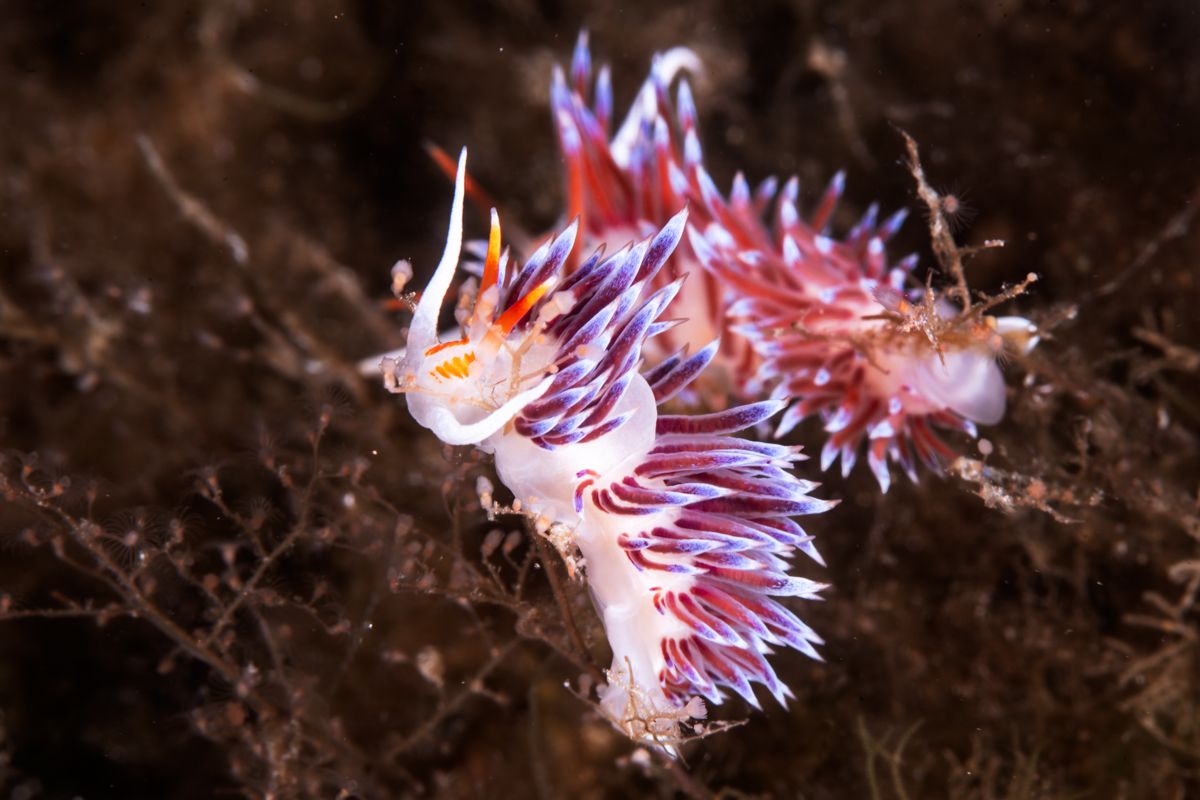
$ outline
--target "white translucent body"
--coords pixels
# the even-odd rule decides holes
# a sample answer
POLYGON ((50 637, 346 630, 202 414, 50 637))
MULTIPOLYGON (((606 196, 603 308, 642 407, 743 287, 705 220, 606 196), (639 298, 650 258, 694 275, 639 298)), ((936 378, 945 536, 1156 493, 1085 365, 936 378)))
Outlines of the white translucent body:
POLYGON ((941 355, 927 347, 876 353, 879 369, 868 368, 866 381, 878 397, 903 397, 906 411, 913 414, 924 414, 950 410, 973 422, 990 425, 997 423, 1003 419, 1006 403, 1005 384, 994 354, 985 348, 948 349, 941 355))
MULTIPOLYGON (((623 169, 628 169, 634 148, 639 138, 642 126, 648 122, 652 125, 657 116, 657 105, 656 88, 652 79, 647 79, 643 84, 628 114, 610 144, 610 151, 615 162, 623 169)), ((698 75, 703 75, 703 65, 694 51, 684 47, 676 47, 656 56, 653 68, 662 86, 670 86, 676 76, 685 71, 698 75)))
POLYGON ((604 512, 585 499, 581 513, 574 510, 574 493, 582 474, 597 474, 596 486, 603 486, 625 477, 654 446, 657 411, 652 391, 641 375, 634 377, 622 400, 615 406, 614 415, 632 411, 633 415, 621 428, 595 441, 547 450, 514 433, 499 432, 480 444, 482 449, 494 453, 497 472, 506 486, 534 513, 572 528, 575 542, 582 554, 589 588, 602 619, 613 654, 611 671, 618 679, 600 691, 604 708, 613 720, 624 721, 629 704, 628 683, 637 687, 653 713, 669 714, 675 707, 662 691, 658 676, 664 664, 659 642, 665 637, 686 636, 686 628, 672 616, 662 614, 653 606, 651 586, 686 591, 692 579, 660 571, 638 572, 617 542, 620 534, 633 534, 671 521, 667 514, 628 516, 604 512))
POLYGON ((465 150, 460 160, 446 250, 417 307, 402 359, 385 358, 381 366, 390 389, 405 392, 412 416, 448 444, 473 444, 494 455, 499 477, 529 513, 570 528, 582 554, 589 586, 613 650, 612 684, 600 690, 605 711, 620 725, 628 718, 631 688, 636 690, 638 716, 680 716, 675 704, 665 695, 658 677, 663 665, 660 641, 686 633, 682 623, 654 608, 652 587, 686 592, 691 578, 657 570, 640 572, 618 544, 618 538, 671 520, 656 520, 655 515, 620 515, 603 511, 585 498, 580 512, 575 511, 575 490, 586 477, 600 487, 625 477, 654 448, 658 407, 646 379, 635 374, 622 398, 610 413, 614 416, 631 413, 630 418, 618 429, 593 441, 546 450, 513 430, 512 422, 524 407, 545 393, 554 377, 549 366, 558 343, 540 340, 536 331, 518 344, 489 335, 486 325, 467 330, 468 342, 440 345, 436 332, 437 317, 460 257, 465 150), (469 355, 474 359, 465 376, 446 377, 437 373, 437 366, 469 355))
MULTIPOLYGON (((1003 419, 1006 407, 1006 390, 1002 372, 997 361, 998 351, 984 340, 964 347, 947 347, 940 353, 919 340, 899 348, 879 348, 871 354, 875 363, 867 369, 865 381, 875 396, 884 398, 901 397, 909 414, 926 414, 949 410, 975 423, 993 426, 1003 419)), ((1037 343, 1036 326, 1021 317, 996 318, 995 332, 1003 339, 1012 342, 1020 352, 1027 352, 1037 343)), ((884 313, 885 307, 873 299, 864 299, 856 310, 860 324, 865 330, 880 329, 889 323, 879 319, 864 319, 884 313)), ((944 317, 952 317, 958 312, 944 301, 937 310, 944 317)))

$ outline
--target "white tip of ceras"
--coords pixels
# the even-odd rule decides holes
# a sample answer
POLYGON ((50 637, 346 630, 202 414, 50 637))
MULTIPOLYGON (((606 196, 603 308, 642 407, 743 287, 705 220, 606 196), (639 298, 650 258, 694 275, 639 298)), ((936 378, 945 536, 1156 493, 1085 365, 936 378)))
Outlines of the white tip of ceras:
POLYGON ((652 69, 657 80, 661 81, 663 85, 669 86, 677 76, 685 72, 700 76, 704 75, 703 63, 697 54, 692 49, 685 47, 675 47, 655 56, 653 60, 652 69))
POLYGON ((995 317, 996 331, 1010 347, 1022 355, 1026 355, 1034 349, 1040 341, 1040 332, 1036 325, 1027 319, 1019 316, 995 317))
POLYGON ((658 100, 656 86, 669 87, 676 77, 685 71, 698 75, 703 74, 703 64, 694 51, 684 47, 675 47, 654 57, 651 74, 643 84, 625 119, 610 143, 609 148, 615 162, 622 168, 628 168, 643 122, 652 122, 658 116, 658 100))

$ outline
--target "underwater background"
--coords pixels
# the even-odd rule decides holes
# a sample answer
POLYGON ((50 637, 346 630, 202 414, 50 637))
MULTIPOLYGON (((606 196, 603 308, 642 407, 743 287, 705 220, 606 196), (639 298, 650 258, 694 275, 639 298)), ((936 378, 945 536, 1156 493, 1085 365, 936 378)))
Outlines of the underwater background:
MULTIPOLYGON (((1200 7, 1188 2, 727 2, 186 2, 149 4, 12 0, 0 30, 0 795, 13 798, 418 797, 1182 798, 1200 796, 1200 152, 1200 7), (426 149, 471 147, 471 172, 517 231, 549 231, 563 208, 562 160, 549 110, 552 66, 567 63, 582 28, 597 60, 612 64, 617 117, 629 106, 655 52, 687 45, 706 66, 692 79, 708 168, 719 182, 798 174, 808 208, 838 169, 848 177, 833 229, 845 232, 872 202, 914 212, 889 247, 921 254, 916 274, 943 287, 898 128, 915 138, 931 185, 957 200, 952 218, 960 245, 1005 240, 968 262, 970 286, 991 294, 1035 271, 1040 280, 1001 310, 1031 318, 1045 334, 1036 351, 1006 364, 1009 414, 978 441, 952 440, 964 459, 881 493, 867 470, 821 475, 815 458, 796 468, 842 505, 806 523, 829 567, 804 573, 832 585, 805 618, 824 637, 823 663, 782 651, 772 661, 797 698, 758 712, 736 699, 713 710, 715 719, 743 723, 687 745, 678 763, 628 742, 589 705, 589 677, 608 649, 585 587, 512 516, 489 520, 478 497, 495 480, 488 459, 466 448, 445 449, 358 360, 401 345, 408 317, 390 301, 391 264, 409 258, 421 286, 439 259, 451 186, 426 149)), ((819 453, 820 425, 810 420, 787 439, 819 453)), ((486 218, 467 214, 468 238, 486 235, 486 218)))

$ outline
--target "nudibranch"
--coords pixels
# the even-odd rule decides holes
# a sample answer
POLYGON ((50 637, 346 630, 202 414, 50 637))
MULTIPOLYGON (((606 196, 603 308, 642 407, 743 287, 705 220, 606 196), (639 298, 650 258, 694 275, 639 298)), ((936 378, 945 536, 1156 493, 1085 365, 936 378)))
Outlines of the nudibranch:
MULTIPOLYGON (((551 90, 551 107, 566 169, 567 218, 580 219, 579 241, 585 246, 616 245, 649 235, 686 206, 691 225, 704 227, 733 215, 759 216, 774 193, 773 181, 767 180, 752 194, 741 173, 736 177, 734 203, 725 203, 703 164, 695 102, 684 72, 699 73, 702 65, 694 51, 680 47, 655 55, 651 70, 618 130, 613 134, 611 72, 602 64, 594 81, 586 31, 577 40, 568 77, 559 66, 554 69, 551 90), (669 90, 679 78, 674 101, 669 90)), ((746 343, 725 335, 727 299, 716 277, 701 268, 686 238, 658 277, 659 286, 688 275, 677 302, 683 323, 650 344, 648 355, 654 360, 685 344, 697 348, 716 338, 723 339, 706 387, 704 403, 719 407, 727 398, 721 395, 747 398, 759 393, 755 385, 755 356, 746 343)))
POLYGON ((774 244, 755 246, 714 224, 702 233, 690 231, 693 248, 704 266, 727 282, 734 298, 728 311, 735 332, 751 342, 759 359, 758 378, 775 387, 771 396, 791 401, 774 433, 781 438, 807 417, 819 414, 827 436, 819 458, 824 472, 840 457, 844 476, 850 473, 865 440, 868 465, 885 493, 890 485, 889 461, 897 463, 914 483, 918 461, 936 472, 955 453, 936 432, 939 428, 957 430, 975 438, 978 424, 995 425, 1004 418, 1007 392, 999 363, 1007 352, 1028 352, 1038 341, 1037 327, 1022 317, 995 317, 982 313, 983 305, 962 313, 946 298, 908 285, 913 257, 887 268, 883 244, 896 228, 895 219, 877 226, 873 209, 839 242, 803 223, 794 206, 794 193, 786 188, 777 205, 774 244))
POLYGON ((460 259, 465 150, 459 161, 445 252, 415 309, 403 358, 385 358, 381 366, 388 390, 405 393, 413 417, 447 443, 476 446, 494 455, 496 473, 530 513, 569 530, 614 655, 606 686, 600 688, 601 708, 628 735, 670 748, 681 723, 704 712, 701 697, 718 704, 730 690, 757 706, 752 683, 761 684, 782 703, 791 694, 764 657, 775 647, 792 647, 815 658, 820 638, 777 598, 817 599, 822 584, 788 574, 789 558, 798 550, 821 564, 819 553, 794 516, 820 513, 834 504, 808 495, 816 484, 798 479, 790 469, 802 457, 796 448, 741 439, 737 434, 783 409, 780 401, 766 401, 697 416, 661 414, 658 407, 691 383, 715 355, 715 342, 693 353, 683 350, 642 372, 642 345, 676 324, 661 318, 678 294, 680 280, 657 286, 657 276, 683 236, 687 211, 676 214, 658 231, 609 255, 598 249, 570 272, 566 266, 578 232, 575 224, 550 239, 519 268, 508 269, 495 211, 478 290, 458 340, 439 342, 436 321, 460 259))
POLYGON ((885 246, 906 219, 903 209, 882 220, 873 204, 842 240, 830 235, 831 222, 844 189, 844 173, 836 173, 806 220, 799 211, 799 182, 794 176, 781 187, 770 177, 753 190, 739 171, 725 195, 704 167, 695 104, 686 78, 680 78, 673 103, 669 91, 680 71, 700 68, 694 53, 680 47, 657 56, 620 130, 609 139, 612 99, 610 70, 601 67, 593 89, 586 35, 579 36, 568 77, 557 67, 552 81, 552 108, 567 167, 568 214, 578 216, 589 241, 606 242, 651 230, 685 206, 690 209, 689 235, 661 275, 663 282, 692 272, 679 303, 692 315, 691 326, 665 335, 687 343, 722 335, 723 362, 735 397, 752 398, 767 393, 791 404, 774 431, 781 438, 808 416, 820 415, 828 435, 821 452, 821 469, 826 470, 840 457, 844 476, 853 468, 864 440, 869 465, 884 492, 890 485, 889 459, 915 481, 918 461, 937 471, 953 451, 937 434, 939 427, 976 435, 976 424, 996 424, 1005 415, 1005 386, 998 362, 1007 350, 1027 350, 1037 343, 1037 329, 1024 318, 961 314, 946 299, 928 300, 911 279, 915 255, 889 265, 885 246), (925 316, 919 330, 907 318, 915 313, 925 316))

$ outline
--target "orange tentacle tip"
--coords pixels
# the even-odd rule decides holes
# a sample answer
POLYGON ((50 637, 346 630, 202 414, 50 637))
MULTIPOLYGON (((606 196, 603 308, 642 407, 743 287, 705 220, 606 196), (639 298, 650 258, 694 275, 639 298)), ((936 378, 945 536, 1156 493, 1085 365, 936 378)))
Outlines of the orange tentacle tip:
POLYGON ((554 280, 548 280, 531 290, 506 310, 494 324, 506 335, 526 316, 531 309, 552 286, 554 280))
POLYGON ((491 209, 491 226, 488 246, 479 293, 479 297, 498 282, 499 266, 501 243, 501 228, 498 214, 496 208, 491 209))
POLYGON ((466 337, 456 340, 437 344, 427 349, 424 354, 427 357, 435 354, 450 347, 461 345, 465 345, 469 343, 469 339, 466 337))

